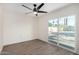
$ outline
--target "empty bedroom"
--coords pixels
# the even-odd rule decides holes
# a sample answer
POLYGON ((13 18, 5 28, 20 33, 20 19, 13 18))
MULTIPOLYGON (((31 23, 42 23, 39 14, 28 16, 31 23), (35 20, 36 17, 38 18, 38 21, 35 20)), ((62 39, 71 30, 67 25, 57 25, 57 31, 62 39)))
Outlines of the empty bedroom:
POLYGON ((79 38, 78 40, 79 36, 79 3, 0 3, 0 55, 78 55, 79 53, 79 38))

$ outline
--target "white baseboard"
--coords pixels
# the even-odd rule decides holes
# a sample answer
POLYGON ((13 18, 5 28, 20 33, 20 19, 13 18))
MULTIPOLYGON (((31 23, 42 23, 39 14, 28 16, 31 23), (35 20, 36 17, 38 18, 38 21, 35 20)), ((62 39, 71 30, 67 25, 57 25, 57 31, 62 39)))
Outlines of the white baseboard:
POLYGON ((14 44, 21 43, 27 41, 34 40, 32 39, 28 40, 20 41, 15 42, 11 42, 7 44, 3 44, 3 46, 6 46, 14 44))

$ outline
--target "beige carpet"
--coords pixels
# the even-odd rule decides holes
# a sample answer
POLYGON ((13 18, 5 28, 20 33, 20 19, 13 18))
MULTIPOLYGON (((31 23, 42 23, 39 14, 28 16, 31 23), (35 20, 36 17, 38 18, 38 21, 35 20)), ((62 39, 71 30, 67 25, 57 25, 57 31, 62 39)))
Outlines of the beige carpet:
POLYGON ((32 41, 28 41, 20 43, 10 45, 6 46, 5 45, 2 51, 2 55, 71 55, 75 54, 66 50, 53 45, 47 43, 40 40, 30 40, 32 41))

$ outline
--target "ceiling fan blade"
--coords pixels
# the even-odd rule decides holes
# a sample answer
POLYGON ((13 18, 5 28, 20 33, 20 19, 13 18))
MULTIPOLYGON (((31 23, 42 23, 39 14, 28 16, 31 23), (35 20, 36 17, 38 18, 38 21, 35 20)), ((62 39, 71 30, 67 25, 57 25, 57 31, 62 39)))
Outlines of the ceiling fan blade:
POLYGON ((21 5, 24 7, 30 10, 32 10, 32 9, 24 5, 21 5))
POLYGON ((45 4, 43 3, 37 7, 37 11, 38 10, 45 4))
POLYGON ((38 11, 38 13, 47 13, 49 12, 43 11, 38 11))
POLYGON ((25 14, 29 14, 34 12, 27 12, 29 13, 25 13, 25 14))

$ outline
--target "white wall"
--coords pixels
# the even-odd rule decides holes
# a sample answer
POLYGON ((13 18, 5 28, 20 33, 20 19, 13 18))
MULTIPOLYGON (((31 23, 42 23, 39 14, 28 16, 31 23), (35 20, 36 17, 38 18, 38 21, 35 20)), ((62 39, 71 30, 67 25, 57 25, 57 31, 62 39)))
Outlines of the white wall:
MULTIPOLYGON (((8 6, 4 6, 4 21, 3 34, 3 42, 4 40, 3 45, 6 45, 16 43, 30 40, 38 38, 36 37, 36 33, 33 32, 35 32, 34 28, 35 30, 34 26, 36 26, 36 22, 37 22, 35 18, 27 16, 24 14, 19 13, 9 9, 8 6)), ((15 8, 14 7, 14 9, 15 9, 15 8)))
POLYGON ((0 53, 3 47, 3 34, 2 36, 3 32, 3 14, 2 10, 3 12, 2 5, 0 3, 0 53))
POLYGON ((65 16, 76 15, 76 24, 77 30, 77 34, 76 41, 77 39, 76 44, 77 48, 76 46, 78 52, 79 50, 79 28, 78 30, 79 24, 79 4, 72 4, 67 6, 66 6, 57 10, 50 13, 41 17, 39 17, 39 38, 44 41, 48 42, 48 20, 55 18, 61 17, 65 16))
POLYGON ((33 20, 34 18, 33 23, 33 39, 39 39, 39 35, 38 32, 39 34, 38 30, 39 30, 38 24, 39 26, 38 20, 39 22, 38 17, 34 17, 33 20))

